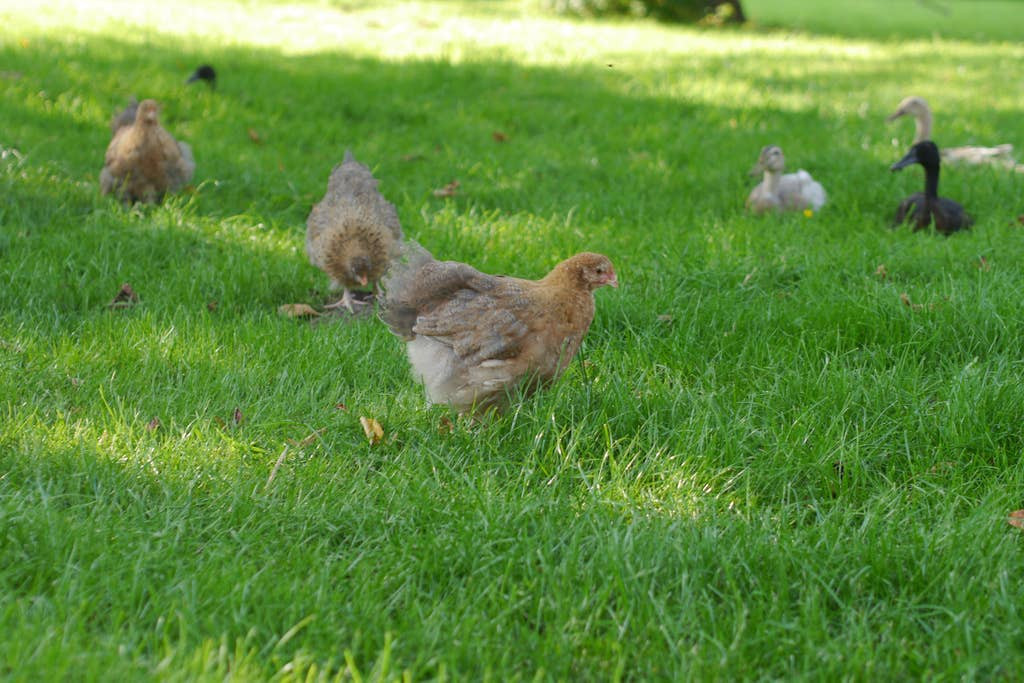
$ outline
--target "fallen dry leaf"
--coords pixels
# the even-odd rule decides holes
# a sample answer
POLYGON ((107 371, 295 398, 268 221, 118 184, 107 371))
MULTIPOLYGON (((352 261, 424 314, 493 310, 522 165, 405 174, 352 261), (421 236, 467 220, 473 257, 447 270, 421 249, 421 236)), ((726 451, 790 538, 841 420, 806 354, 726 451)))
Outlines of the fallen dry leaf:
POLYGON ((138 295, 132 288, 129 283, 123 283, 115 296, 108 304, 108 308, 114 309, 117 308, 125 308, 133 306, 139 301, 138 295))
POLYGON ((899 297, 902 303, 906 306, 910 308, 914 311, 918 311, 922 310, 923 306, 919 304, 913 304, 907 293, 901 293, 899 297))
POLYGON ((450 419, 446 416, 442 416, 439 422, 438 428, 438 432, 440 435, 451 434, 454 430, 454 425, 450 419))
POLYGON ((458 180, 453 180, 442 188, 433 190, 433 195, 436 197, 451 197, 456 195, 460 184, 458 180))
POLYGON ((1020 528, 1024 529, 1024 509, 1016 510, 1011 512, 1007 520, 1010 525, 1020 528))
POLYGON ((218 301, 214 300, 209 302, 208 302, 206 306, 208 311, 213 312, 217 310, 218 306, 218 301))
POLYGON ((241 424, 244 420, 244 416, 238 407, 235 407, 233 413, 233 421, 236 426, 241 424))
POLYGON ((752 271, 746 275, 741 283, 741 286, 746 286, 750 281, 753 277, 756 271, 757 270, 753 271, 752 271))
POLYGON ((340 402, 335 405, 335 408, 339 410, 345 411, 349 410, 346 404, 342 402, 340 402))
POLYGON ((661 314, 656 317, 659 322, 670 322, 673 320, 673 316, 670 314, 661 314))
POLYGON ((424 155, 419 153, 409 153, 411 154, 406 154, 401 157, 402 162, 410 162, 419 160, 424 158, 424 155))
POLYGON ((359 421, 371 445, 375 445, 380 442, 384 435, 383 428, 376 419, 360 416, 359 421))
POLYGON ((884 264, 880 264, 876 269, 874 274, 884 281, 887 277, 888 273, 886 266, 884 264))
POLYGON ((981 270, 986 272, 991 270, 991 266, 987 260, 984 256, 979 256, 979 262, 977 267, 981 270))
POLYGON ((492 138, 497 142, 501 143, 507 141, 508 137, 506 134, 500 131, 494 131, 492 134, 492 138))
POLYGON ((297 447, 305 447, 316 441, 318 437, 326 431, 325 427, 320 429, 316 430, 301 440, 297 441, 293 439, 286 439, 290 444, 297 447))
POLYGON ((1021 225, 1024 225, 1024 214, 1017 216, 1017 223, 1021 225))
POLYGON ((313 317, 322 315, 306 303, 297 303, 295 304, 285 304, 278 307, 278 313, 292 318, 313 317))
POLYGON ((162 425, 158 417, 153 417, 146 426, 146 430, 151 432, 156 430, 162 425))
POLYGON ((222 429, 226 429, 227 425, 223 419, 218 416, 214 416, 213 419, 222 429))
POLYGON ((259 133, 255 129, 251 127, 247 129, 247 133, 251 141, 256 144, 262 144, 262 139, 259 133))

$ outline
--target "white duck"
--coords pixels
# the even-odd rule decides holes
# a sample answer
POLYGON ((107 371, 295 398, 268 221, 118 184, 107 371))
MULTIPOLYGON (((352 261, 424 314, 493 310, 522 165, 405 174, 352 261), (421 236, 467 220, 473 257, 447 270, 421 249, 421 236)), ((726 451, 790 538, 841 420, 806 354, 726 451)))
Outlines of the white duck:
MULTIPOLYGON (((998 165, 1024 172, 1024 166, 1017 165, 1012 156, 1013 146, 1009 144, 1001 144, 994 147, 975 146, 943 147, 940 152, 944 163, 988 164, 998 165)), ((915 135, 912 145, 931 139, 933 116, 927 101, 917 96, 910 96, 901 101, 896 111, 887 117, 886 121, 891 122, 903 116, 913 116, 915 121, 915 135)))
POLYGON ((807 209, 819 210, 826 203, 826 193, 822 185, 813 179, 809 173, 802 169, 795 173, 783 174, 785 159, 781 149, 775 145, 768 145, 761 150, 758 161, 750 172, 753 176, 763 172, 763 181, 752 190, 746 202, 748 208, 758 214, 771 210, 780 211, 797 211, 807 209))

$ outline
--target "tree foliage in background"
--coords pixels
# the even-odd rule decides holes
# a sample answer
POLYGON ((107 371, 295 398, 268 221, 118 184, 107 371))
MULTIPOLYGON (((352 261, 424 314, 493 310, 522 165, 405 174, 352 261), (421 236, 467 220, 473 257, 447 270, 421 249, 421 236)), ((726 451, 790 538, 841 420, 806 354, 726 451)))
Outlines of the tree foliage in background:
POLYGON ((745 17, 740 0, 542 0, 543 4, 557 13, 596 17, 614 15, 649 16, 664 21, 687 22, 699 22, 718 25, 729 22, 745 22, 745 17))

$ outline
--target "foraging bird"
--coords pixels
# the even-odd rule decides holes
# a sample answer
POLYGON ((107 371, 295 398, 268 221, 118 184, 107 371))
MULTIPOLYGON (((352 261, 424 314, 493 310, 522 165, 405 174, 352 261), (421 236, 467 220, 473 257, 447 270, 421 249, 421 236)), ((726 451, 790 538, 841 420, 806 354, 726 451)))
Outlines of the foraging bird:
MULTIPOLYGON (((941 150, 941 156, 944 162, 951 163, 984 164, 988 163, 1002 166, 1024 172, 1024 167, 1016 164, 1012 156, 1013 145, 1009 144, 1001 144, 994 147, 968 146, 945 148, 941 150)), ((886 122, 891 122, 903 116, 913 116, 915 121, 915 134, 913 144, 932 139, 932 130, 933 116, 927 101, 920 97, 912 96, 901 101, 896 111, 886 118, 886 122)))
POLYGON ((217 77, 216 72, 212 66, 208 64, 202 64, 186 79, 186 84, 190 84, 194 82, 201 81, 205 81, 211 90, 215 90, 217 77))
MULTIPOLYGON (((191 149, 186 143, 176 141, 158 122, 159 105, 153 100, 149 99, 129 106, 126 112, 135 107, 134 121, 116 128, 105 154, 105 163, 100 175, 101 194, 115 193, 123 202, 159 202, 167 192, 177 192, 190 181, 194 173, 195 163, 191 149)), ((113 123, 118 124, 125 115, 124 111, 113 123)))
POLYGON ((905 156, 891 166, 891 171, 895 172, 911 164, 920 164, 925 170, 925 190, 908 196, 900 204, 894 220, 894 226, 902 224, 908 217, 912 219, 915 231, 925 229, 933 222, 937 231, 945 235, 967 228, 973 224, 973 220, 957 202, 937 196, 940 164, 940 154, 936 145, 931 141, 926 140, 913 145, 905 156))
POLYGON ((396 261, 383 282, 385 293, 380 317, 395 334, 407 342, 407 353, 415 376, 424 386, 430 403, 447 403, 461 413, 504 408, 510 392, 520 389, 528 393, 557 379, 575 356, 595 314, 594 291, 604 285, 619 286, 613 266, 605 255, 582 252, 558 264, 543 278, 537 281, 485 274, 463 263, 437 261, 424 249, 415 243, 404 246, 402 259, 396 261))
POLYGON ((381 195, 377 188, 378 182, 367 167, 354 159, 350 151, 346 151, 343 162, 332 170, 323 199, 314 206, 307 220, 306 249, 310 262, 330 276, 332 289, 344 288, 343 298, 327 308, 344 306, 354 314, 353 304, 366 304, 353 298, 350 290, 355 287, 376 284, 386 270, 403 236, 397 212, 394 206, 381 195))
POLYGON ((750 174, 755 175, 763 172, 763 180, 751 191, 745 205, 755 213, 763 213, 770 210, 781 211, 796 211, 810 208, 816 211, 826 203, 826 194, 821 184, 814 180, 809 173, 800 168, 796 173, 784 174, 785 159, 781 149, 774 145, 768 145, 761 150, 757 164, 751 169, 750 174))

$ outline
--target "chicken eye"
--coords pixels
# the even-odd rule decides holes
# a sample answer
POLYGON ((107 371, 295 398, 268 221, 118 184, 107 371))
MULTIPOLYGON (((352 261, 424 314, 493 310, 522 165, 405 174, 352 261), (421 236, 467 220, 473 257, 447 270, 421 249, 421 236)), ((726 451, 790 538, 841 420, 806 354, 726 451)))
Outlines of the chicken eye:
POLYGON ((606 271, 605 270, 604 266, 597 266, 595 270, 598 274, 602 274, 606 271))

